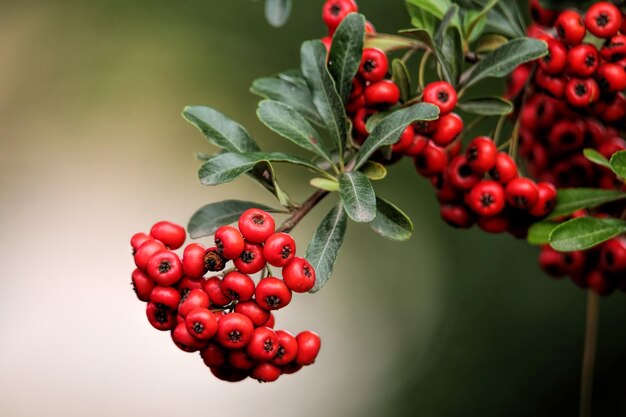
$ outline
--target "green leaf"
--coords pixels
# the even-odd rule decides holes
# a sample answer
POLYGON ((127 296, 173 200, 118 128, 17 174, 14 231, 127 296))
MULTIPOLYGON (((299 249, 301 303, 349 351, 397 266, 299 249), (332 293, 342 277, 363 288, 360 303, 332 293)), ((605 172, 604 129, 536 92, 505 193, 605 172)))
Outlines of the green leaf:
POLYGON ((610 162, 610 166, 613 171, 621 178, 626 178, 626 151, 619 151, 612 155, 610 162))
POLYGON ((321 173, 324 175, 329 175, 308 161, 295 156, 277 152, 253 152, 244 154, 232 153, 227 152, 214 155, 200 167, 198 174, 201 184, 209 186, 216 185, 231 181, 253 169, 258 163, 265 162, 284 162, 299 165, 321 173))
POLYGON ((558 200, 556 208, 549 217, 552 218, 570 214, 581 209, 596 207, 611 202, 626 199, 626 193, 614 190, 607 190, 588 188, 573 188, 569 189, 560 189, 558 192, 558 200))
POLYGON ((424 30, 431 34, 433 34, 435 30, 438 19, 430 13, 410 3, 406 2, 407 9, 411 18, 411 25, 416 28, 424 30))
POLYGON ((463 33, 468 42, 472 42, 477 39, 481 34, 486 24, 487 20, 487 16, 480 11, 476 10, 467 10, 463 18, 463 33))
POLYGON ((251 208, 258 208, 270 212, 277 212, 277 210, 268 206, 250 201, 232 200, 225 200, 218 202, 208 204, 202 207, 194 213, 189 221, 187 228, 191 238, 196 239, 201 237, 213 235, 219 227, 236 222, 243 212, 251 208))
POLYGON ((577 8, 583 10, 597 1, 593 0, 539 0, 540 4, 545 8, 555 10, 564 10, 570 8, 577 8))
MULTIPOLYGON (((502 29, 501 34, 508 34, 512 38, 524 36, 526 32, 526 25, 517 1, 505 0, 507 1, 500 1, 495 8, 490 11, 488 22, 493 25, 493 27, 502 29)), ((489 30, 489 24, 488 26, 486 30, 489 30)))
POLYGON ((371 161, 367 161, 359 170, 364 173, 370 180, 380 180, 384 179, 387 175, 387 170, 384 165, 377 162, 371 161))
POLYGON ((273 167, 269 161, 261 161, 255 165, 247 174, 254 180, 261 185, 275 196, 283 207, 292 208, 297 207, 297 204, 292 201, 287 193, 282 189, 278 183, 273 167))
POLYGON ((485 56, 485 58, 473 66, 464 75, 466 79, 461 78, 466 87, 473 85, 479 81, 491 77, 506 77, 519 65, 539 58, 547 53, 547 45, 544 41, 528 38, 518 38, 507 43, 485 56))
POLYGON ((330 137, 333 143, 330 151, 338 150, 340 155, 342 154, 343 145, 347 137, 348 129, 348 122, 343 103, 338 93, 334 82, 326 66, 326 49, 322 42, 317 40, 303 42, 301 49, 301 60, 302 72, 306 80, 313 97, 313 102, 325 124, 330 137))
POLYGON ((485 97, 483 98, 472 99, 459 102, 458 107, 465 112, 479 115, 488 116, 505 115, 510 114, 513 110, 513 105, 510 101, 500 97, 485 97))
POLYGON ((280 74, 270 77, 259 78, 254 81, 250 89, 252 93, 265 98, 281 102, 292 107, 309 121, 319 126, 325 126, 313 102, 313 98, 305 80, 301 76, 298 70, 298 74, 280 74))
POLYGON ((325 178, 321 178, 317 177, 310 180, 310 185, 316 188, 327 191, 331 192, 335 192, 339 191, 339 185, 337 181, 325 178))
POLYGON ((375 48, 380 49, 386 53, 408 49, 419 48, 422 44, 422 43, 410 38, 403 37, 395 35, 383 34, 367 34, 364 46, 366 48, 375 48))
POLYGON ((355 169, 361 167, 376 150, 382 146, 394 144, 408 125, 417 121, 428 121, 437 119, 439 114, 439 110, 436 106, 426 103, 418 103, 409 107, 393 112, 376 125, 356 155, 356 162, 355 169))
POLYGON ((334 81, 340 96, 344 103, 347 103, 352 87, 352 82, 358 71, 360 65, 362 54, 365 35, 365 20, 362 15, 355 13, 349 13, 342 21, 332 38, 332 43, 329 56, 328 65, 328 69, 334 81))
POLYGON ((583 154, 585 158, 594 163, 612 170, 613 169, 608 159, 607 159, 601 154, 595 150, 590 148, 583 149, 583 154))
POLYGON ((326 284, 332 273, 334 266, 342 245, 347 227, 347 217, 343 208, 340 203, 332 209, 324 218, 319 225, 306 251, 305 257, 315 269, 316 273, 316 281, 311 293, 316 293, 326 284))
MULTIPOLYGON (((445 15, 453 5, 450 0, 406 0, 407 4, 413 5, 417 8, 427 12, 439 19, 443 19, 445 15)), ((457 15, 452 22, 453 25, 460 28, 460 20, 457 15)))
POLYGON ((275 27, 280 27, 284 25, 287 21, 290 15, 292 7, 292 0, 265 0, 265 15, 267 20, 269 24, 275 27))
POLYGON ((308 123, 306 119, 297 112, 290 106, 286 104, 271 100, 264 100, 259 103, 257 111, 258 118, 270 129, 301 147, 315 153, 331 162, 330 154, 315 129, 308 123))
POLYGON ((496 34, 486 34, 480 38, 476 47, 475 52, 479 54, 489 53, 507 43, 509 41, 506 37, 496 34))
POLYGON ((412 93, 410 76, 409 71, 406 65, 402 60, 398 59, 394 59, 392 63, 392 78, 395 84, 399 87, 401 95, 401 100, 405 102, 409 101, 412 97, 412 93))
POLYGON ((460 70, 459 66, 463 60, 463 55, 461 34, 458 27, 450 27, 453 20, 458 17, 458 7, 455 3, 445 14, 433 39, 435 46, 435 53, 441 66, 442 72, 447 82, 454 86, 458 84, 458 77, 460 70))
POLYGON ((190 123, 197 127, 210 142, 219 147, 231 152, 250 152, 259 151, 260 149, 254 140, 241 125, 233 121, 221 113, 211 108, 202 106, 186 106, 181 115, 190 123))
POLYGON ((549 243, 549 238, 550 234, 555 228, 561 224, 561 223, 549 221, 541 221, 536 223, 535 223, 529 228, 528 233, 527 240, 530 244, 535 245, 540 245, 549 243))
POLYGON ((346 212, 350 218, 356 222, 367 223, 371 222, 376 217, 376 197, 370 181, 362 172, 356 171, 344 173, 339 176, 339 188, 340 197, 346 212))
POLYGON ((550 233, 550 245, 556 250, 564 252, 583 250, 589 249, 622 233, 626 232, 626 222, 616 219, 602 219, 590 217, 582 217, 572 219, 560 225, 550 233))
POLYGON ((407 240, 411 237, 413 229, 413 225, 409 217, 393 204, 379 197, 376 198, 377 214, 373 222, 370 223, 370 226, 374 231, 382 236, 392 240, 401 241, 407 240))

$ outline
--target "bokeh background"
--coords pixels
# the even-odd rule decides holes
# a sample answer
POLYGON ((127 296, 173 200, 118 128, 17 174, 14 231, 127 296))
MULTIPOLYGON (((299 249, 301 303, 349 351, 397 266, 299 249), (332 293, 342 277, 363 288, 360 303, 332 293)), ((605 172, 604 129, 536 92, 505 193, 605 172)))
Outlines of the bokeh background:
MULTIPOLYGON (((213 151, 199 133, 179 116, 185 104, 212 105, 246 126, 265 149, 294 150, 254 119, 257 99, 247 91, 252 79, 298 65, 300 41, 322 36, 324 28, 319 17, 322 0, 296 2, 292 17, 284 29, 272 29, 264 20, 262 3, 248 0, 213 1, 113 0, 98 2, 72 0, 0 1, 0 306, 0 414, 4 416, 169 416, 173 415, 286 416, 546 416, 575 415, 583 337, 585 294, 570 283, 550 280, 537 269, 535 249, 506 236, 454 231, 438 220, 438 209, 428 185, 405 161, 393 169, 378 191, 407 211, 415 221, 415 237, 405 244, 384 241, 366 227, 352 224, 333 279, 319 294, 296 297, 290 308, 277 314, 278 326, 297 332, 308 327, 323 335, 323 348, 316 364, 273 384, 226 384, 213 378, 197 356, 178 351, 167 334, 154 331, 146 322, 143 305, 136 300, 129 284, 133 265, 127 239, 162 218, 184 223, 200 205, 228 198, 253 199, 271 205, 274 201, 260 188, 245 178, 213 189, 199 186, 194 151, 213 151)), ((624 294, 602 300, 595 394, 596 415, 626 415, 626 343, 624 294)), ((380 30, 391 32, 409 25, 402 1, 361 0, 361 9, 380 30)), ((284 186, 299 200, 309 195, 306 172, 278 167, 284 186)), ((295 232, 302 252, 330 201, 314 210, 295 232)))

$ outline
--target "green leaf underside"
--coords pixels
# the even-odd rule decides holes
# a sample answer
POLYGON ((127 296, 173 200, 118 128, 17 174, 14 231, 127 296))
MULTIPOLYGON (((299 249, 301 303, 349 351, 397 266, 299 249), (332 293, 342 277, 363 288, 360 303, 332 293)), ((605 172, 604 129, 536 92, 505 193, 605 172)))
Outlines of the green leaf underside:
POLYGON ((297 206, 297 204, 293 202, 287 193, 279 185, 272 165, 267 161, 261 161, 255 165, 247 174, 249 176, 258 183, 275 196, 283 207, 292 208, 297 206))
POLYGON ((583 154, 585 158, 594 163, 612 170, 610 162, 601 154, 595 150, 590 148, 583 149, 583 154))
POLYGON ((227 117, 221 113, 211 108, 203 106, 186 106, 183 111, 182 115, 187 121, 197 127, 210 142, 219 147, 231 152, 253 152, 261 150, 254 140, 242 126, 227 117))
POLYGON ((270 25, 276 27, 280 27, 284 25, 287 21, 290 15, 292 7, 292 0, 265 0, 265 13, 266 19, 270 25))
POLYGON ((610 160, 610 168, 621 178, 626 178, 626 151, 620 151, 614 154, 613 154, 610 160))
POLYGON ((419 47, 422 43, 413 39, 395 35, 381 34, 377 34, 373 35, 366 35, 364 47, 367 48, 375 48, 380 49, 386 53, 419 47))
POLYGON ((334 82, 326 66, 326 58, 327 52, 325 47, 321 41, 317 40, 303 42, 301 49, 301 60, 302 72, 312 94, 313 102, 327 129, 329 135, 332 141, 331 152, 337 150, 341 154, 344 142, 347 137, 348 122, 343 103, 337 92, 334 82))
POLYGON ((196 239, 201 237, 213 235, 219 227, 236 222, 241 214, 250 208, 258 208, 270 212, 276 212, 277 210, 268 206, 250 201, 232 200, 226 200, 218 202, 207 204, 196 211, 190 219, 187 228, 191 238, 196 239))
POLYGON ((465 86, 468 87, 484 79, 492 77, 500 78, 508 75, 518 66, 522 64, 539 58, 547 53, 547 45, 544 41, 528 38, 518 38, 507 43, 485 56, 485 58, 470 68, 465 86))
POLYGON ((500 33, 510 38, 520 37, 525 35, 525 23, 520 10, 516 1, 504 0, 506 1, 500 1, 489 13, 485 31, 488 32, 500 33))
POLYGON ((309 121, 319 126, 325 126, 313 102, 313 99, 305 80, 303 79, 298 70, 296 74, 280 74, 270 77, 265 77, 254 80, 250 89, 252 93, 265 98, 270 99, 284 103, 292 107, 309 121))
POLYGON ((241 175, 250 171, 258 164, 262 162, 282 162, 294 164, 306 167, 314 171, 320 171, 317 167, 310 162, 295 156, 277 152, 252 152, 247 154, 229 153, 223 153, 212 156, 209 160, 202 165, 198 172, 199 179, 202 184, 210 186, 225 183, 233 180, 241 175))
POLYGON ((412 97, 411 83, 409 71, 406 65, 402 60, 398 59, 394 59, 392 63, 392 78, 394 82, 398 85, 401 94, 401 98, 403 102, 409 101, 412 97))
POLYGON ((570 214, 581 209, 596 207, 611 202, 626 199, 626 193, 614 190, 606 190, 587 188, 573 188, 569 189, 560 189, 558 193, 558 200, 556 208, 550 216, 552 218, 570 214))
POLYGON ((377 214, 373 222, 370 223, 370 227, 378 234, 386 238, 397 241, 403 241, 407 240, 411 237, 413 229, 413 225, 409 217, 393 204, 379 197, 376 198, 377 214))
POLYGON ((556 222, 546 221, 541 221, 532 225, 529 229, 527 239, 528 242, 533 245, 540 245, 549 243, 549 238, 550 234, 555 228, 561 224, 556 222))
POLYGON ((361 167, 360 171, 364 173, 369 179, 374 180, 380 180, 384 179, 387 175, 387 170, 385 166, 377 162, 373 161, 368 161, 361 167))
POLYGON ((626 222, 615 219, 601 219, 590 217, 581 217, 573 219, 561 224, 550 233, 550 245, 557 251, 565 252, 589 249, 622 233, 626 232, 626 222))
POLYGON ((477 98, 459 102, 458 107, 465 112, 485 116, 508 115, 513 111, 513 105, 510 101, 500 97, 485 97, 483 98, 477 98))
POLYGON ((375 219, 376 213, 376 197, 370 181, 362 172, 356 171, 352 172, 344 173, 339 176, 339 191, 341 200, 348 215, 353 221, 361 223, 368 223, 375 219))
POLYGON ((496 49, 508 42, 508 40, 506 37, 496 34, 486 34, 480 38, 476 47, 475 50, 476 53, 480 53, 482 54, 491 52, 496 49))
POLYGON ((259 103, 257 111, 258 118, 271 130, 301 147, 315 153, 328 161, 331 161, 331 156, 318 134, 308 121, 290 106, 286 104, 271 100, 264 100, 259 103))
POLYGON ((347 103, 352 87, 352 81, 357 73, 360 65, 362 54, 365 35, 365 20, 362 15, 355 13, 349 13, 342 21, 332 38, 332 43, 329 56, 328 65, 328 69, 335 82, 339 95, 344 103, 347 103))
POLYGON ((436 47, 435 52, 441 67, 442 72, 447 82, 454 86, 458 85, 459 65, 463 60, 462 41, 458 27, 449 27, 454 18, 458 18, 458 6, 454 3, 445 14, 433 39, 436 47))
POLYGON ((338 182, 325 178, 316 177, 311 179, 310 182, 311 186, 320 189, 331 192, 335 192, 339 191, 339 186, 338 182))
POLYGON ((324 218, 319 225, 313 237, 308 246, 305 257, 309 261, 316 271, 316 282, 310 293, 317 293, 327 282, 330 277, 342 245, 347 227, 347 218, 346 213, 340 203, 332 209, 324 218))
POLYGON ((382 146, 394 144, 408 125, 417 121, 426 121, 438 119, 439 110, 436 106, 426 103, 418 103, 408 107, 394 112, 386 117, 376 125, 362 146, 357 155, 355 169, 360 168, 375 151, 382 146))

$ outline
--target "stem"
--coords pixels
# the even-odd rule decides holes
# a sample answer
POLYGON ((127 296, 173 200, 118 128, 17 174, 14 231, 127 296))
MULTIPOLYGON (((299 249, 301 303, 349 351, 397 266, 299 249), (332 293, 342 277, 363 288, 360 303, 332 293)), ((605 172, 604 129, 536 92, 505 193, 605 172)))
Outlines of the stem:
POLYGON ((593 290, 589 289, 588 291, 586 317, 586 321, 585 340, 583 357, 581 379, 580 404, 579 417, 591 417, 593 377, 597 337, 598 312, 599 296, 593 290))
POLYGON ((428 50, 426 51, 425 51, 420 62, 419 71, 418 81, 420 90, 421 91, 424 89, 425 85, 425 72, 428 60, 431 54, 432 53, 428 50))
POLYGON ((329 192, 324 190, 319 190, 314 193, 297 209, 293 213, 291 217, 286 220, 277 230, 277 232, 282 232, 289 233, 315 206, 329 194, 329 192))
POLYGON ((504 127, 504 125, 506 121, 506 115, 502 115, 504 116, 501 116, 497 124, 496 129, 494 133, 494 139, 493 137, 494 143, 497 145, 499 143, 501 134, 504 127))

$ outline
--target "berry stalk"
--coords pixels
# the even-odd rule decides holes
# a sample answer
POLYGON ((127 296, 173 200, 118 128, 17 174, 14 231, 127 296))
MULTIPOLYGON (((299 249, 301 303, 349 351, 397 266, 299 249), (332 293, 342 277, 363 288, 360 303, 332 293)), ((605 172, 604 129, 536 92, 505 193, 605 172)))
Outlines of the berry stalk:
POLYGON ((593 378, 597 338, 597 331, 598 315, 599 295, 591 289, 587 291, 588 295, 587 302, 585 339, 582 368, 581 380, 580 403, 580 417, 591 417, 592 400, 593 378))

